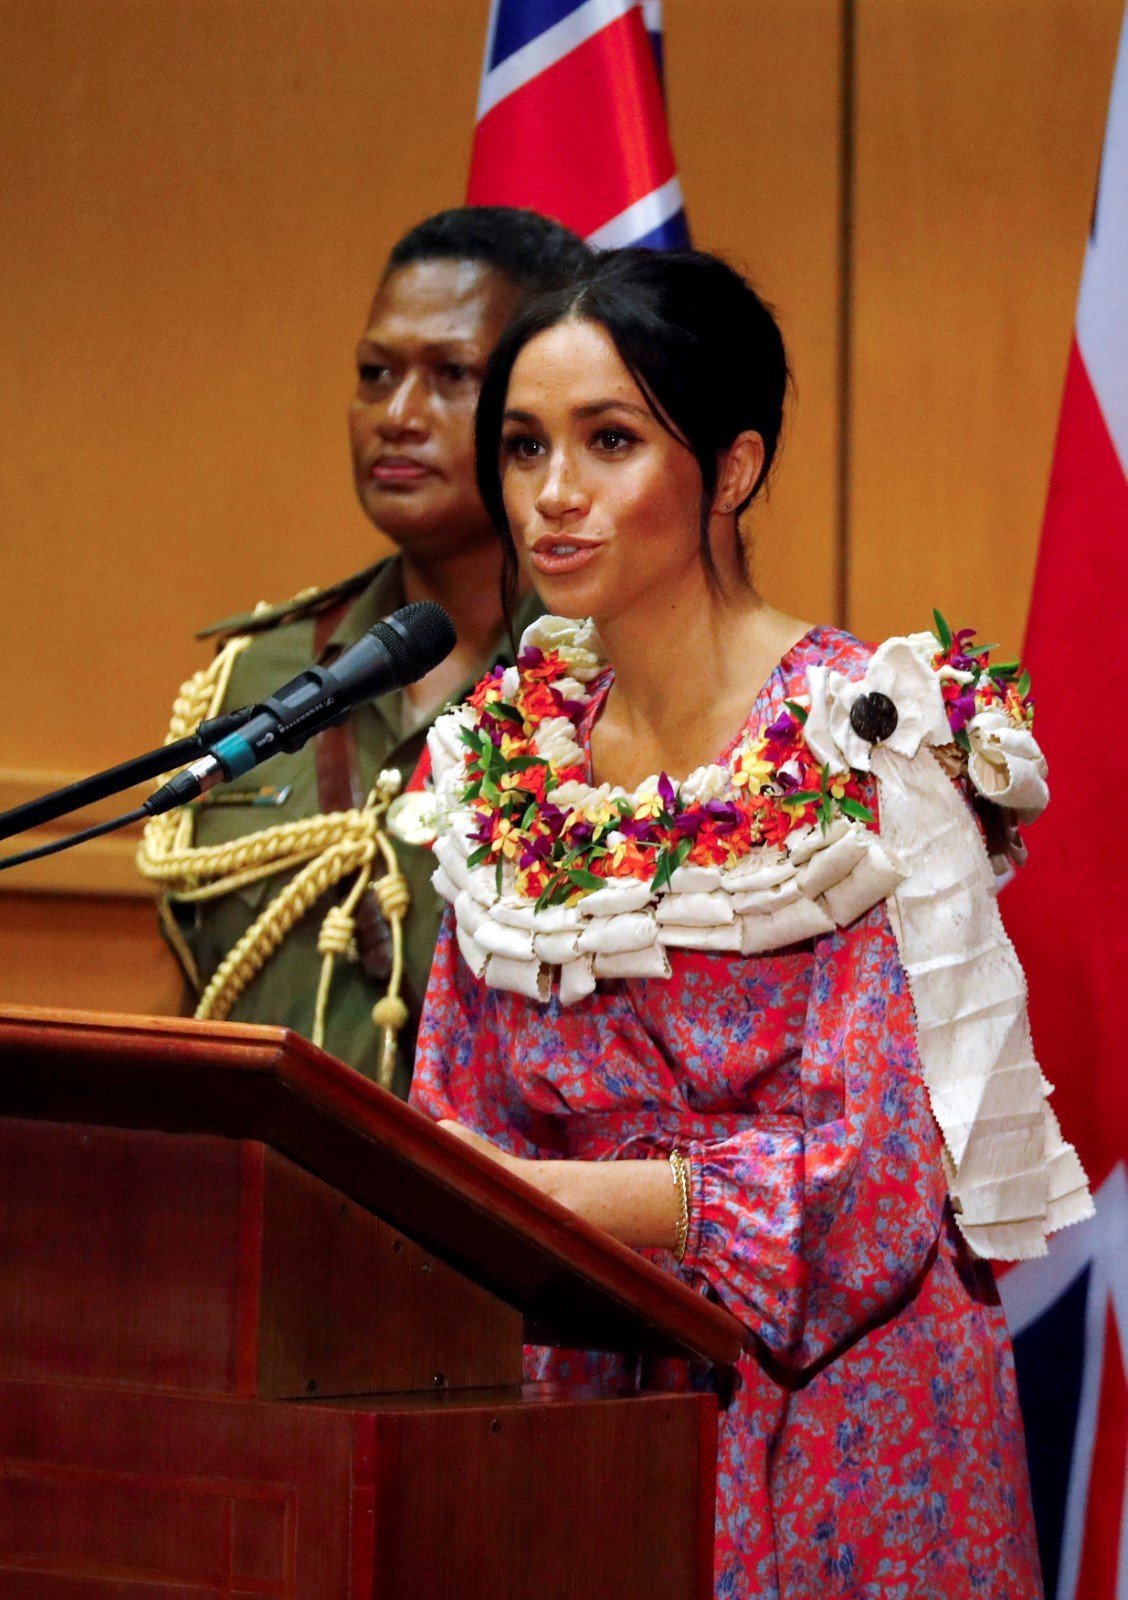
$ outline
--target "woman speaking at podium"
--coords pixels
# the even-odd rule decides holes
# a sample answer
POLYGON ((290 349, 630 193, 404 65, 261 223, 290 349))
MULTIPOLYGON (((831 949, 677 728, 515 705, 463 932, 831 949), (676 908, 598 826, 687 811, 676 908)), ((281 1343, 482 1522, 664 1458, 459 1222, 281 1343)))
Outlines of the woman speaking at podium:
MULTIPOLYGON (((750 1335, 734 1398, 720 1419, 715 1592, 727 1600, 934 1596, 1029 1600, 1041 1594, 1011 1353, 988 1259, 1041 1254, 1047 1232, 1088 1213, 1084 1174, 1053 1119, 1030 1047, 1022 974, 997 917, 989 852, 1020 854, 1016 826, 1045 805, 1045 764, 1031 735, 1028 683, 946 624, 871 648, 832 626, 811 626, 766 606, 751 584, 740 518, 766 484, 779 441, 788 371, 778 326, 755 292, 719 258, 608 252, 573 287, 535 300, 500 340, 477 413, 479 484, 504 546, 510 582, 526 562, 550 614, 525 632, 517 666, 496 670, 430 736, 441 825, 436 886, 450 900, 427 994, 412 1099, 502 1165, 733 1310, 750 1335)), ((653 1374, 608 1355, 530 1350, 531 1376, 581 1382, 609 1373, 644 1385, 653 1374)))

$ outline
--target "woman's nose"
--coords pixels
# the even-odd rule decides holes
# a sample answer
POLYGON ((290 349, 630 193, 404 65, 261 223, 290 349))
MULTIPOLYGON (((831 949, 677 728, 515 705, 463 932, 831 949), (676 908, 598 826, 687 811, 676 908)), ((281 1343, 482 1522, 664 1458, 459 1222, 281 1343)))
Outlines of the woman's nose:
POLYGON ((378 432, 386 439, 393 440, 405 435, 424 436, 429 430, 426 386, 416 374, 409 372, 403 375, 377 413, 376 424, 378 432))
POLYGON ((561 452, 550 458, 549 465, 536 496, 536 507, 540 515, 547 520, 557 520, 570 514, 585 514, 589 506, 588 498, 578 475, 565 453, 561 452))

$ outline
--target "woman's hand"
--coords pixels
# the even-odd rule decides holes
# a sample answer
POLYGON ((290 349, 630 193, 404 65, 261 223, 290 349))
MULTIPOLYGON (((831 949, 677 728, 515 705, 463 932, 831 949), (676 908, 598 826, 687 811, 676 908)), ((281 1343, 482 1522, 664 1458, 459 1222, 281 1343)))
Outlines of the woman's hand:
POLYGON ((628 1245, 674 1248, 681 1203, 665 1160, 626 1160, 597 1162, 521 1158, 502 1150, 485 1137, 454 1120, 444 1119, 437 1124, 511 1173, 628 1245))
POLYGON ((514 1156, 502 1150, 485 1137, 455 1120, 445 1119, 439 1121, 438 1125, 457 1139, 491 1159, 508 1171, 518 1176, 523 1176, 521 1168, 532 1167, 533 1163, 514 1156))

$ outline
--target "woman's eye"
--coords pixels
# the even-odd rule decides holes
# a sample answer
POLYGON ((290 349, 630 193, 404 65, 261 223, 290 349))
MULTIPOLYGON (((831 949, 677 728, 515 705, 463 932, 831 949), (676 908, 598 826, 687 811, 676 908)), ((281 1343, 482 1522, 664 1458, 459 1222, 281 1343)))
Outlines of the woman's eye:
POLYGON ((534 460, 544 449, 539 440, 529 435, 509 435, 503 439, 503 448, 505 455, 511 459, 522 461, 534 460))
POLYGON ((449 384, 460 384, 465 382, 473 376, 472 369, 464 363, 452 362, 442 363, 439 369, 439 376, 442 381, 449 384))
POLYGON ((371 385, 378 384, 387 376, 389 369, 384 365, 373 363, 359 363, 358 368, 358 380, 363 385, 371 385))
POLYGON ((627 447, 636 441, 636 436, 621 428, 611 427, 606 427, 599 430, 594 437, 594 442, 599 449, 606 453, 623 453, 627 447))

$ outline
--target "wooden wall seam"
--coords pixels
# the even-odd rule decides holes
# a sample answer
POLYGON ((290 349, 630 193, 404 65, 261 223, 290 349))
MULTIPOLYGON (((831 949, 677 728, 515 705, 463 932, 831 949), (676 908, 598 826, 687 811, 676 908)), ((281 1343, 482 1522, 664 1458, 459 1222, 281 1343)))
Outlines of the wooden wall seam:
POLYGON ((849 627, 849 566, 851 527, 851 416, 854 256, 856 21, 855 0, 841 0, 839 26, 840 50, 839 79, 838 197, 836 387, 836 438, 834 620, 839 627, 849 627))

